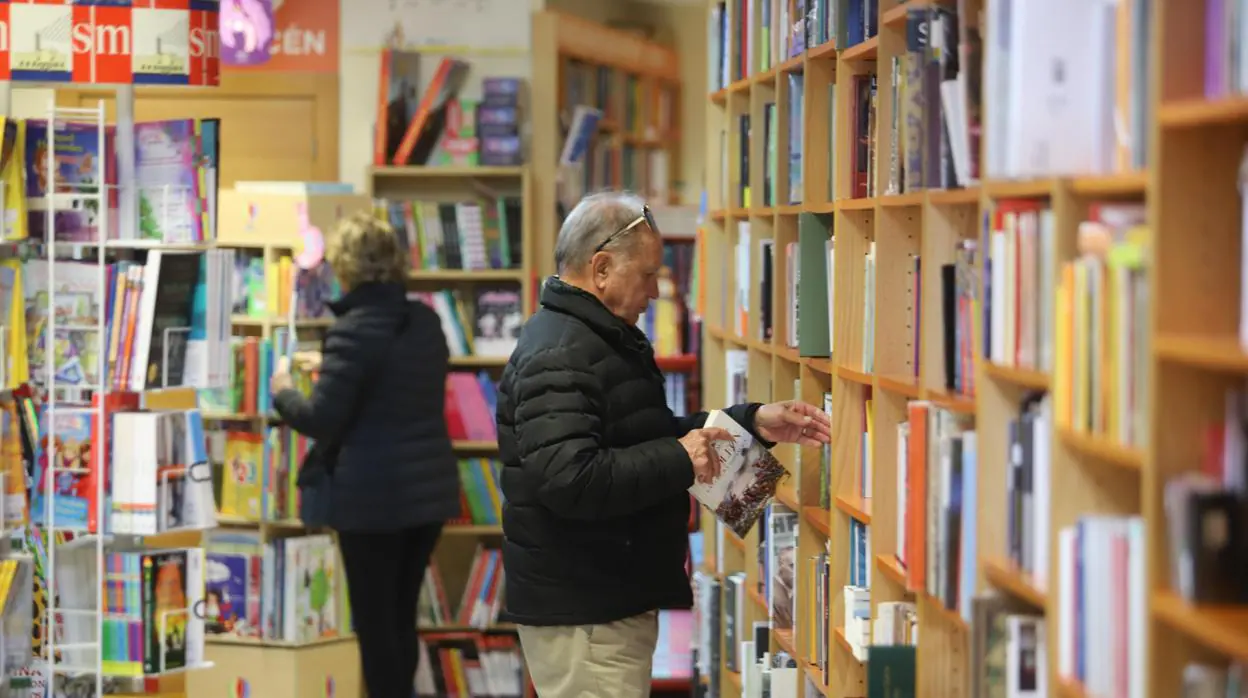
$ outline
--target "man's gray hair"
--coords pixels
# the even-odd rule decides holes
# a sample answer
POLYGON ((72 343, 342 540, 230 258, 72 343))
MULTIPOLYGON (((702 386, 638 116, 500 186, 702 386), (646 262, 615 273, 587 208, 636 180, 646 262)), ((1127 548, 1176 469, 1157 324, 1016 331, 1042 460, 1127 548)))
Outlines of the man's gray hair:
MULTIPOLYGON (((571 271, 579 271, 587 265, 602 242, 643 215, 644 200, 629 192, 602 192, 583 197, 566 217, 559 232, 555 246, 555 258, 557 273, 561 274, 571 271)), ((620 236, 610 242, 603 250, 618 249, 630 243, 633 236, 631 231, 626 235, 620 236)))

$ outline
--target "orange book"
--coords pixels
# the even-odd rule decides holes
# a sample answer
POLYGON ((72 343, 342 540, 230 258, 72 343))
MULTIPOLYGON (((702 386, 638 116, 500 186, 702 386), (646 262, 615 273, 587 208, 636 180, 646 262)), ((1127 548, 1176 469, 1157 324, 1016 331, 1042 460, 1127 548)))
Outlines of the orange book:
POLYGON ((443 58, 424 93, 422 99, 399 144, 392 160, 393 165, 424 165, 442 133, 446 118, 447 105, 459 92, 467 75, 468 63, 451 58, 443 58))
POLYGON ((245 341, 243 352, 244 378, 243 393, 243 414, 257 414, 259 410, 257 400, 259 381, 259 346, 258 339, 254 337, 248 337, 245 341))
POLYGON ((913 591, 925 590, 926 575, 926 476, 929 402, 915 401, 908 404, 910 434, 907 446, 906 521, 906 555, 907 587, 913 591))
POLYGON ((374 165, 387 165, 397 149, 405 130, 415 114, 418 99, 419 71, 420 54, 385 47, 381 53, 380 62, 379 91, 374 132, 374 165))

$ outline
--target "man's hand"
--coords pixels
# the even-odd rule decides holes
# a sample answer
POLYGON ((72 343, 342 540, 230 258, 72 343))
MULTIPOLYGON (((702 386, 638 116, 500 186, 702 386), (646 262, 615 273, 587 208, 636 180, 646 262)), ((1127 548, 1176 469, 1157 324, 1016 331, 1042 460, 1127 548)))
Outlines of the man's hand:
POLYGON ((282 391, 294 387, 294 382, 290 372, 290 360, 284 356, 280 357, 271 378, 270 385, 271 394, 275 396, 282 391))
POLYGON ((692 461, 695 480, 700 483, 707 484, 711 482, 719 475, 721 466, 714 445, 714 441, 732 441, 733 437, 727 430, 720 428, 702 428, 690 431, 679 440, 692 461))
POLYGON ((819 447, 830 442, 831 429, 829 416, 821 410, 803 401, 790 400, 761 406, 756 412, 754 428, 758 434, 768 441, 780 443, 795 443, 810 447, 819 447))

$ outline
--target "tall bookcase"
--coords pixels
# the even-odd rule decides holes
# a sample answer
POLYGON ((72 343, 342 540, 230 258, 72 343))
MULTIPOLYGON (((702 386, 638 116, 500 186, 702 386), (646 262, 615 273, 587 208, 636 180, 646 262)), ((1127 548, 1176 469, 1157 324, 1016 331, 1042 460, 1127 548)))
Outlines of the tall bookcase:
MULTIPOLYGON (((1185 667, 1248 661, 1248 604, 1194 602, 1174 588, 1169 498, 1180 499, 1175 480, 1210 467, 1210 434, 1241 429, 1227 396, 1241 390, 1248 363, 1236 294, 1244 284, 1242 170, 1248 134, 1248 97, 1211 95, 1210 80, 1222 41, 1205 21, 1216 0, 1153 0, 1142 15, 1117 15, 1144 41, 1116 48, 1142 71, 1131 106, 1141 114, 1121 164, 1096 175, 1059 174, 1009 179, 984 176, 969 188, 889 187, 895 115, 893 58, 906 54, 910 13, 947 2, 878 0, 877 34, 850 46, 844 28, 794 56, 763 62, 766 40, 753 40, 748 69, 708 96, 706 264, 706 278, 705 405, 719 408, 727 399, 725 353, 746 351, 748 399, 763 402, 795 397, 818 405, 830 391, 833 429, 827 493, 820 491, 820 449, 776 448, 793 477, 776 499, 799 514, 796 630, 771 633, 771 651, 786 650, 825 696, 866 696, 870 652, 856 656, 843 631, 842 589, 851 563, 850 522, 869 526, 870 605, 873 618, 884 603, 909 600, 917 611, 916 696, 971 696, 984 657, 977 649, 976 598, 992 594, 1039 622, 1045 696, 1107 695, 1083 684, 1097 669, 1064 670, 1070 637, 1101 621, 1128 631, 1105 641, 1134 695, 1173 696, 1183 693, 1185 667), (973 521, 974 552, 952 565, 970 583, 942 600, 899 559, 898 527, 910 525, 901 509, 899 450, 912 445, 897 428, 918 404, 943 413, 960 429, 959 448, 974 448, 974 498, 961 504, 962 522, 973 521), (1142 318, 1127 332, 1115 324, 1089 343, 1114 355, 1094 360, 1099 376, 1080 355, 1091 351, 1069 315, 1086 303, 1067 275, 1094 255, 1089 240, 1105 209, 1134 205, 1142 217, 1125 228, 1129 260, 1112 257, 1105 268, 1124 264, 1147 300, 1114 301, 1142 318), (1068 530, 1109 517, 1126 522, 1121 550, 1139 568, 1120 577, 1123 608, 1069 612, 1062 578, 1072 576, 1068 530), (789 304, 784 248, 814 234, 833 240, 829 352, 801 351, 785 342, 789 304), (1029 314, 1038 356, 994 349, 990 303, 1003 259, 992 246, 1012 212, 1035 213, 1035 279, 1004 275, 1009 301, 1029 314), (763 204, 764 119, 773 123, 782 150, 790 137, 789 93, 801 84, 801 203, 763 204), (1019 524, 1010 503, 1023 447, 1010 436, 1029 422, 1042 454, 1027 472, 1045 487, 1029 520, 1041 523, 1029 564, 1020 561, 1011 533, 1019 524), (971 274, 967 331, 948 344, 942 269, 971 274), (810 605, 815 589, 805 559, 827 552, 830 607, 827 635, 816 638, 810 605), (855 77, 875 74, 874 132, 861 139, 855 129, 855 77), (773 241, 772 341, 760 338, 765 273, 758 250, 762 241, 773 241), (1071 405, 1076 401, 1116 401, 1128 390, 1127 413, 1088 418, 1071 405), (812 662, 812 640, 827 647, 829 682, 812 662), (754 133, 744 154, 737 134, 741 115, 749 115, 754 133), (749 265, 735 257, 742 223, 748 224, 749 265), (957 388, 946 379, 947 345, 957 352, 957 388), (856 175, 854 162, 873 152, 876 167, 856 175), (1129 378, 1117 378, 1111 361, 1127 362, 1129 378), (977 243, 971 263, 960 254, 977 243)), ((767 602, 757 591, 758 529, 741 541, 726 533, 717 551, 714 522, 705 524, 710 576, 746 571, 746 624, 768 618, 767 602)), ((989 175, 994 122, 990 81, 983 80, 983 151, 971 154, 989 175)), ((1221 510, 1241 522, 1227 534, 1242 549, 1223 553, 1244 564, 1244 494, 1221 510)), ((730 27, 743 26, 742 7, 753 7, 752 26, 761 26, 764 3, 727 3, 730 27)), ((788 181, 789 160, 778 156, 773 181, 788 181)), ((740 685, 741 678, 720 665, 720 686, 740 685)), ((958 2, 959 9, 987 13, 993 2, 958 2)), ((841 19, 852 0, 828 0, 841 19)), ((983 25, 986 47, 997 25, 991 16, 983 25)), ((1235 573, 1231 562, 1197 574, 1235 573)), ((929 510, 924 533, 940 531, 929 510)), ((1084 548, 1078 564, 1100 564, 1084 548)), ((722 4, 709 2, 711 27, 722 4)))
POLYGON ((544 231, 535 241, 536 270, 544 277, 554 273, 554 236, 561 223, 556 206, 559 181, 558 159, 574 107, 582 104, 604 110, 586 167, 590 174, 587 189, 630 189, 659 206, 676 202, 681 132, 679 60, 675 49, 625 31, 548 9, 533 15, 530 159, 533 164, 535 230, 544 231))

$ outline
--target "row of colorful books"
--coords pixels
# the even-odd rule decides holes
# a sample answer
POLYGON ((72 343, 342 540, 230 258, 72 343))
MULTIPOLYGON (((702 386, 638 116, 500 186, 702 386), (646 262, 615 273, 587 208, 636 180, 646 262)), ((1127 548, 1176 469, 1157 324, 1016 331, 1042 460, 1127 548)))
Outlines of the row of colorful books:
POLYGON ((411 268, 419 270, 459 270, 520 269, 523 263, 523 202, 519 197, 502 196, 493 199, 481 198, 475 200, 446 202, 377 199, 373 204, 377 217, 389 222, 403 248, 408 252, 411 268))
POLYGON ((494 287, 478 285, 473 292, 470 305, 461 292, 445 290, 429 293, 413 293, 411 297, 420 300, 435 310, 439 316, 451 357, 479 356, 504 358, 510 356, 518 341, 520 329, 524 321, 522 298, 518 286, 494 287))
POLYGON ((205 449, 205 433, 198 409, 140 411, 137 393, 113 393, 103 399, 103 420, 90 411, 62 409, 51 416, 26 395, 19 395, 5 408, 0 441, 5 454, 5 524, 11 527, 48 522, 62 531, 146 535, 183 530, 197 530, 215 526, 216 514, 211 498, 211 484, 205 449))
POLYGON ((498 483, 502 466, 501 461, 487 458, 465 458, 458 461, 461 486, 461 512, 458 518, 449 522, 454 524, 501 525, 502 507, 503 497, 498 483))
POLYGON ((501 550, 478 544, 469 570, 468 579, 457 605, 451 605, 437 560, 433 561, 426 570, 418 603, 417 619, 420 625, 425 627, 456 626, 470 626, 484 629, 496 625, 501 607, 504 575, 502 564, 501 550))
POLYGON ((0 286, 13 298, 25 298, 25 314, 11 316, 9 335, 26 336, 26 346, 7 345, 11 369, 6 381, 11 387, 27 381, 45 382, 50 359, 57 387, 96 391, 105 383, 115 390, 141 390, 181 386, 208 387, 228 373, 230 327, 221 302, 228 295, 228 270, 233 265, 233 252, 224 249, 199 253, 150 251, 144 263, 123 261, 102 266, 92 262, 60 261, 53 266, 43 259, 30 260, 20 267, 6 266, 0 272, 0 286), (49 330, 54 321, 56 338, 48 352, 49 330))
POLYGON ((265 542, 258 531, 218 529, 206 537, 207 561, 204 613, 209 633, 261 640, 304 644, 346 634, 351 626, 349 605, 346 601, 346 583, 337 548, 331 536, 321 534, 275 539, 265 542))
POLYGON ((221 515, 231 519, 251 521, 292 521, 298 518, 299 492, 296 482, 299 467, 312 445, 312 440, 285 426, 268 426, 260 432, 235 428, 212 432, 208 442, 209 461, 217 466, 215 498, 221 515))
MULTIPOLYGON (((205 554, 202 548, 172 550, 108 553, 104 560, 105 578, 102 585, 104 613, 101 629, 102 656, 105 674, 117 676, 144 676, 204 665, 205 622, 196 611, 205 599, 205 554)), ((76 622, 69 619, 76 614, 66 614, 62 623, 84 626, 68 633, 75 639, 62 638, 60 642, 90 641, 95 617, 88 616, 76 622), (85 631, 85 637, 77 638, 78 630, 85 631)), ((83 608, 87 606, 67 605, 63 597, 58 608, 83 608)), ((86 662, 67 662, 79 666, 89 666, 90 657, 86 662)), ((89 655, 93 650, 67 650, 89 655)), ((86 548, 87 558, 93 558, 94 550, 86 548)), ((87 560, 93 572, 95 560, 87 560)), ((58 554, 58 566, 63 563, 58 554)))
POLYGON ((324 262, 311 269, 302 269, 294 264, 293 257, 285 253, 267 262, 261 253, 240 253, 235 258, 231 299, 233 315, 257 319, 286 319, 291 313, 293 301, 295 318, 304 319, 328 318, 331 314, 328 303, 341 294, 341 288, 328 263, 324 262))
MULTIPOLYGON (((229 346, 231 362, 228 377, 224 382, 226 389, 201 392, 201 404, 209 415, 244 415, 253 417, 271 413, 272 399, 270 392, 270 381, 279 357, 286 353, 288 332, 287 327, 273 327, 271 337, 233 337, 229 346)), ((297 389, 308 395, 312 391, 312 377, 303 372, 296 370, 293 375, 297 389)))

